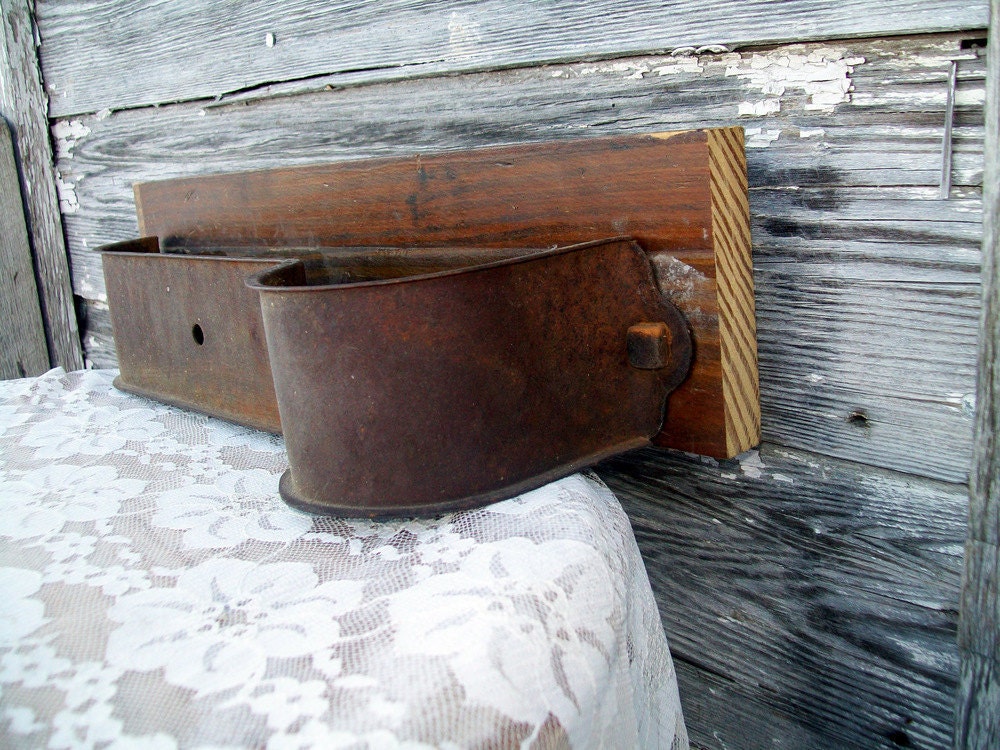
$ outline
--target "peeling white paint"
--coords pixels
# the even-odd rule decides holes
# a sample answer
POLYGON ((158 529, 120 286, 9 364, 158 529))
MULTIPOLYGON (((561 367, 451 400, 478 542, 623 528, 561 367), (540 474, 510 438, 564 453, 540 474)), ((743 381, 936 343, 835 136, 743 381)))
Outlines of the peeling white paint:
POLYGON ((705 68, 700 63, 699 58, 695 57, 681 57, 673 60, 668 64, 653 68, 651 72, 659 76, 665 76, 686 73, 692 73, 699 74, 704 72, 705 68))
POLYGON ((101 121, 106 119, 111 116, 112 112, 111 108, 106 108, 99 111, 95 114, 95 120, 101 121))
POLYGON ((986 94, 986 86, 973 89, 956 89, 955 96, 955 106, 961 107, 984 106, 986 94))
POLYGON ((91 133, 91 129, 79 120, 59 120, 52 126, 51 131, 55 143, 57 159, 73 159, 73 150, 78 141, 91 133))
POLYGON ((469 58, 475 56, 481 45, 482 37, 480 29, 481 25, 472 19, 468 14, 453 11, 450 16, 448 24, 450 58, 469 58))
POLYGON ((771 98, 753 102, 741 102, 738 106, 738 116, 764 116, 779 112, 781 108, 779 99, 771 98))
POLYGON ((825 136, 825 130, 822 128, 800 128, 799 133, 799 137, 803 139, 817 137, 821 138, 825 136))
POLYGON ((760 457, 759 451, 755 449, 747 452, 737 457, 742 473, 746 476, 752 479, 761 479, 763 475, 762 469, 766 468, 760 457))
MULTIPOLYGON (((742 57, 727 64, 726 75, 739 77, 747 81, 748 85, 765 96, 782 96, 789 90, 800 91, 809 97, 805 110, 832 111, 836 105, 850 102, 852 89, 851 76, 856 66, 865 62, 864 57, 846 57, 844 49, 820 48, 807 53, 799 54, 783 50, 764 53, 754 53, 748 58, 742 57)), ((738 105, 738 114, 742 116, 762 116, 771 113, 762 109, 757 112, 758 101, 747 101, 738 105)))
POLYGON ((651 72, 650 66, 646 62, 626 61, 620 61, 611 63, 599 65, 593 65, 582 67, 577 71, 580 76, 584 76, 602 74, 608 74, 623 75, 626 79, 637 80, 642 79, 644 75, 651 72))
POLYGON ((794 479, 790 476, 779 473, 773 474, 773 479, 780 482, 792 484, 794 483, 794 479))
POLYGON ((745 128, 745 148, 763 148, 768 146, 779 139, 781 130, 775 129, 771 129, 765 130, 759 127, 754 128, 745 128))
POLYGON ((57 171, 55 177, 56 186, 60 208, 60 212, 64 214, 71 214, 76 213, 79 209, 79 202, 76 190, 76 183, 63 179, 63 175, 57 171))

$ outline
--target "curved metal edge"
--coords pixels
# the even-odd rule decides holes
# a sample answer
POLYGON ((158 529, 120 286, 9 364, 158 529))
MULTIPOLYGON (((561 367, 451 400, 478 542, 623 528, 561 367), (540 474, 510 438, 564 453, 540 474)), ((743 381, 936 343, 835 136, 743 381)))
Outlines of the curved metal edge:
POLYGON ((249 288, 261 292, 279 292, 283 294, 292 292, 312 293, 419 282, 425 280, 476 273, 500 267, 529 263, 536 260, 580 251, 613 243, 628 243, 645 259, 655 286, 655 276, 647 254, 631 236, 619 236, 582 243, 578 243, 497 260, 428 273, 422 273, 385 279, 359 281, 331 284, 318 284, 312 285, 304 283, 304 276, 300 277, 303 283, 285 284, 270 284, 268 278, 295 268, 296 262, 294 258, 280 265, 251 275, 246 278, 245 283, 249 288))
POLYGON ((624 452, 650 446, 650 439, 636 439, 603 450, 529 478, 491 491, 434 504, 393 506, 384 506, 376 508, 362 508, 357 506, 313 503, 298 494, 290 468, 283 473, 279 481, 279 493, 283 501, 294 509, 314 515, 333 516, 345 518, 366 518, 375 520, 408 518, 422 518, 481 507, 526 493, 624 452))

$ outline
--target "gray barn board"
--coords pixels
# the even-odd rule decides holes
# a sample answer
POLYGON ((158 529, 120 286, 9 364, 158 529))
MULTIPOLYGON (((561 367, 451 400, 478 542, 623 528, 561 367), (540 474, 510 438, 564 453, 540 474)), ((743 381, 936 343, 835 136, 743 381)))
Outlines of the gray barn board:
MULTIPOLYGON (((736 125, 746 129, 764 445, 728 462, 650 449, 602 464, 597 470, 628 510, 656 594, 681 681, 681 697, 693 743, 703 748, 938 748, 951 744, 960 674, 957 634, 973 436, 980 310, 986 62, 982 47, 989 3, 927 0, 750 2, 445 2, 215 4, 135 2, 126 11, 110 0, 39 1, 35 9, 63 221, 87 360, 98 366, 116 365, 97 246, 136 235, 133 182, 171 177, 601 135, 736 125), (952 66, 956 72, 950 152, 943 147, 952 66), (943 154, 951 154, 948 199, 940 200, 943 154)), ((961 679, 996 686, 996 671, 971 670, 968 658, 961 679)), ((981 546, 968 564, 996 565, 995 547, 981 546)), ((995 658, 979 642, 976 659, 995 658)))
POLYGON ((983 750, 996 747, 1000 740, 1000 0, 992 0, 992 19, 989 34, 989 73, 986 97, 986 121, 984 180, 983 292, 979 349, 979 371, 973 459, 970 486, 969 528, 966 546, 959 637, 961 665, 956 724, 956 747, 983 750))
POLYGON ((14 155, 12 138, 6 121, 0 118, 0 267, 2 274, 0 300, 0 379, 15 378, 41 374, 48 369, 49 358, 37 290, 20 189, 20 182, 14 155))
POLYGON ((980 28, 987 26, 986 3, 955 0, 864 0, 773 2, 766 0, 681 0, 667 4, 656 0, 528 3, 390 0, 376 3, 318 3, 305 0, 277 3, 266 0, 238 3, 166 3, 148 0, 130 4, 127 13, 116 0, 39 2, 39 25, 45 43, 44 72, 54 117, 213 97, 289 81, 334 75, 348 84, 604 57, 714 45, 741 45, 980 28))
MULTIPOLYGON (((0 0, 0 17, 3 21, 0 37, 0 114, 12 127, 26 209, 26 214, 50 363, 74 370, 83 366, 83 359, 58 201, 52 151, 46 116, 46 105, 36 53, 36 36, 31 3, 26 0, 0 0)), ((9 277, 0 282, 0 293, 8 294, 9 277)))

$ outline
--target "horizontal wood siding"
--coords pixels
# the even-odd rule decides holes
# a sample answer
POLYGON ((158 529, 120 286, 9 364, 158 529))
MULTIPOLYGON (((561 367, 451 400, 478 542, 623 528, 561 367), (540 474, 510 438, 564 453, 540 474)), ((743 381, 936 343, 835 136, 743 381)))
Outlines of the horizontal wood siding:
POLYGON ((765 0, 731 0, 660 2, 656 0, 528 3, 391 0, 387 2, 351 3, 310 2, 170 3, 148 0, 123 5, 114 0, 50 0, 37 3, 38 22, 44 43, 44 72, 54 117, 217 96, 279 82, 342 73, 350 83, 650 52, 713 44, 739 45, 983 28, 987 22, 986 0, 842 0, 836 3, 814 0, 776 3, 765 0))
POLYGON ((710 735, 712 747, 944 747, 950 742, 958 660, 955 632, 967 499, 963 486, 928 481, 772 446, 727 462, 646 450, 604 463, 598 470, 628 511, 656 593, 675 659, 680 663, 681 693, 689 724, 710 735))
POLYGON ((983 62, 954 36, 927 39, 789 46, 774 51, 684 58, 645 58, 463 76, 303 94, 216 107, 195 103, 59 120, 54 125, 76 292, 90 303, 85 344, 91 361, 111 362, 101 323, 104 286, 95 246, 135 236, 132 182, 170 177, 581 136, 742 124, 747 132, 764 436, 767 440, 940 479, 964 482, 968 469, 978 305, 983 62), (952 200, 937 200, 948 71, 953 58, 961 59, 952 200), (748 102, 776 100, 767 116, 740 115, 748 102))

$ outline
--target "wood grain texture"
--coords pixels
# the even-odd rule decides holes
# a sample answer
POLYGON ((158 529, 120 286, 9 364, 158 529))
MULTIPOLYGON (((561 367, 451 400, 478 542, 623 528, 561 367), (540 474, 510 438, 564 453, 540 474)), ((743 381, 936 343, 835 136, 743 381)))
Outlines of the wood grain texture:
POLYGON ((683 0, 665 5, 655 0, 527 3, 394 0, 380 3, 288 2, 203 3, 146 1, 131 3, 126 13, 115 0, 39 1, 38 20, 45 46, 44 69, 54 117, 213 97, 284 81, 335 74, 334 84, 356 84, 374 81, 660 51, 711 44, 738 45, 986 28, 986 1, 928 0, 846 0, 836 3, 808 0, 785 2, 718 0, 708 3, 683 0))
POLYGON ((214 108, 193 104, 58 121, 54 128, 68 212, 64 216, 73 263, 75 290, 88 301, 88 357, 111 365, 97 246, 136 236, 132 182, 174 177, 516 143, 742 123, 746 129, 764 439, 950 481, 966 481, 969 462, 979 291, 981 220, 983 61, 954 35, 915 40, 872 40, 831 45, 790 45, 773 51, 691 58, 639 58, 325 91, 214 108), (936 201, 947 78, 952 58, 959 58, 952 199, 936 201), (738 115, 741 103, 777 99, 779 110, 763 116, 738 115), (837 91, 837 104, 819 105, 813 99, 837 91), (783 94, 763 95, 764 85, 783 86, 783 94), (793 82, 783 59, 800 66, 793 82))
POLYGON ((955 748, 975 748, 983 750, 993 750, 997 745, 996 741, 1000 734, 1000 671, 995 659, 972 652, 962 654, 960 700, 957 714, 955 748))
MULTIPOLYGON (((1000 598, 998 594, 998 582, 1000 578, 1000 548, 988 542, 969 538, 966 543, 965 566, 961 604, 961 616, 958 641, 962 658, 972 654, 992 660, 1000 666, 1000 598)), ((975 701, 975 696, 970 695, 964 700, 975 701)))
POLYGON ((989 56, 986 93, 983 207, 982 275, 982 305, 979 336, 977 407, 974 438, 975 442, 970 490, 970 539, 1000 546, 1000 2, 992 0, 994 22, 989 31, 989 56))
POLYGON ((740 128, 573 141, 304 167, 136 184, 135 188, 140 234, 160 237, 165 245, 203 246, 251 244, 408 247, 452 244, 493 248, 562 246, 622 235, 633 237, 651 256, 662 289, 686 317, 695 348, 689 376, 669 397, 668 417, 657 444, 726 459, 760 443, 760 425, 745 166, 740 128), (689 277, 705 280, 694 292, 689 277))
POLYGON ((982 294, 978 359, 978 376, 973 456, 970 483, 969 529, 961 611, 960 644, 962 664, 956 715, 955 748, 994 748, 1000 745, 1000 0, 991 0, 985 116, 986 125, 983 200, 982 294))
POLYGON ((49 369, 49 358, 41 315, 21 197, 19 178, 14 157, 11 134, 6 122, 0 117, 0 378, 5 379, 38 375, 49 369))
POLYGON ((679 666, 682 702, 695 743, 713 747, 943 747, 951 739, 958 660, 955 638, 966 502, 963 486, 925 480, 767 445, 736 460, 717 462, 692 456, 644 450, 601 464, 597 470, 628 510, 659 603, 672 653, 679 666))
POLYGON ((0 16, 3 20, 0 42, 0 113, 12 126, 16 151, 19 157, 21 177, 36 277, 38 283, 49 358, 52 364, 75 370, 84 365, 72 293, 68 260, 55 188, 55 173, 46 115, 48 103, 42 88, 36 50, 31 0, 0 0, 0 16))

